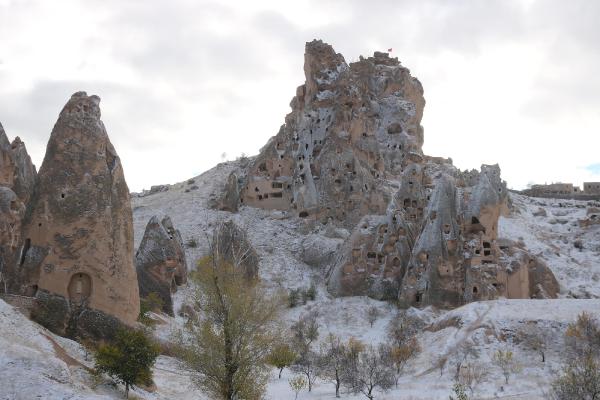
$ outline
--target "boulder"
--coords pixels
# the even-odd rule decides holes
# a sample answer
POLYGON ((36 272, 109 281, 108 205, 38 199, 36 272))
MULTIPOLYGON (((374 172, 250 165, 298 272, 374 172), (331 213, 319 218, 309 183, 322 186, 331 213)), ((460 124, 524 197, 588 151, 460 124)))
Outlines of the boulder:
POLYGON ((167 215, 160 220, 157 216, 153 216, 147 224, 143 237, 135 257, 140 297, 145 298, 151 293, 155 293, 163 300, 163 312, 173 316, 173 304, 171 294, 177 290, 177 286, 181 286, 187 282, 187 265, 183 242, 179 231, 174 228, 171 220, 167 215))

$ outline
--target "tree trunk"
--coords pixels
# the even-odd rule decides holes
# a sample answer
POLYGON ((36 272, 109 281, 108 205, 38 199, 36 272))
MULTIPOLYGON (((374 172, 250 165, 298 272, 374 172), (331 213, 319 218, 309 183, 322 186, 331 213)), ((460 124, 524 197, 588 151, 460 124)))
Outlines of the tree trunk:
POLYGON ((279 374, 278 378, 281 379, 282 372, 283 368, 280 368, 279 373, 279 374))
POLYGON ((125 383, 125 398, 128 399, 129 388, 129 384, 127 383, 125 383))
POLYGON ((340 397, 339 393, 340 385, 340 379, 338 373, 338 371, 336 371, 336 379, 335 386, 336 394, 336 398, 338 398, 340 397))

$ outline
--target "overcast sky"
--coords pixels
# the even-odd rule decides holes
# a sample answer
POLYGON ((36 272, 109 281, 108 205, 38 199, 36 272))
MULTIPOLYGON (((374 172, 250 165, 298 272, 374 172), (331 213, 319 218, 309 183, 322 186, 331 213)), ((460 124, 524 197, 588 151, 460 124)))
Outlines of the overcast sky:
POLYGON ((304 43, 318 37, 329 43, 349 62, 388 48, 423 83, 427 104, 424 111, 425 153, 452 158, 459 168, 478 168, 481 163, 499 163, 511 188, 522 188, 530 182, 568 181, 579 184, 586 179, 600 181, 600 1, 530 0, 413 0, 200 1, 196 0, 0 0, 0 119, 10 139, 19 135, 26 143, 36 165, 40 167, 48 138, 59 112, 72 93, 81 90, 100 96, 104 123, 123 163, 130 190, 137 191, 155 184, 179 182, 200 173, 226 158, 255 154, 282 125, 296 87, 304 82, 303 59, 304 43))

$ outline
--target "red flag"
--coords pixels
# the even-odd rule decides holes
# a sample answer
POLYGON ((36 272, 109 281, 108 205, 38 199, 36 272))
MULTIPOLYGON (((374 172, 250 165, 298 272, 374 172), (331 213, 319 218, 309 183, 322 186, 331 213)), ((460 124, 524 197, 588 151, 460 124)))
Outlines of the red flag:
POLYGON ((387 51, 391 53, 392 52, 392 48, 389 48, 387 51))

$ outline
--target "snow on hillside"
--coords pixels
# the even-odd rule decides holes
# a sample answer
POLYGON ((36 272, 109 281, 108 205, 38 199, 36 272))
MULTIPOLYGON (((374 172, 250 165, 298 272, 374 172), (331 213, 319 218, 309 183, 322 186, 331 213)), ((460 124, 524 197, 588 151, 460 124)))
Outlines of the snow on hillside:
POLYGON ((508 218, 501 217, 499 224, 499 236, 516 241, 522 241, 532 253, 544 259, 555 275, 560 284, 562 297, 585 298, 600 298, 600 224, 584 228, 580 227, 578 221, 586 218, 587 207, 599 204, 595 201, 555 200, 551 199, 531 198, 511 193, 514 209, 508 218), (579 249, 575 247, 576 241, 580 241, 583 247, 579 249))
MULTIPOLYGON (((425 327, 418 337, 423 352, 410 363, 396 390, 376 394, 376 399, 447 399, 453 384, 455 350, 461 343, 470 342, 479 354, 478 365, 489 373, 475 392, 475 399, 545 399, 549 384, 559 369, 565 326, 584 310, 598 315, 600 307, 600 225, 582 229, 576 221, 585 217, 587 202, 532 199, 512 193, 513 213, 500 221, 500 237, 522 242, 531 251, 545 260, 561 284, 561 298, 557 300, 501 300, 472 303, 451 311, 410 309, 410 313, 424 322, 425 327), (526 349, 518 342, 518 332, 531 323, 543 327, 550 338, 546 362, 542 363, 538 354, 526 349), (506 386, 500 371, 492 365, 491 358, 496 349, 512 349, 523 368, 506 386), (581 250, 574 246, 578 239, 584 244, 581 250)), ((279 212, 244 207, 236 214, 211 210, 209 204, 219 192, 229 173, 239 168, 239 161, 221 164, 193 179, 170 186, 168 190, 145 196, 134 196, 132 200, 136 248, 140 242, 147 222, 154 215, 169 215, 186 243, 192 239, 198 246, 186 246, 189 270, 207 252, 206 235, 219 219, 233 218, 237 224, 248 228, 249 238, 261 258, 259 273, 262 280, 272 289, 288 289, 316 284, 318 292, 316 300, 285 312, 284 321, 289 325, 305 312, 317 311, 323 339, 330 332, 345 338, 354 337, 366 343, 377 344, 385 339, 386 326, 397 311, 392 305, 363 297, 333 298, 326 291, 324 282, 327 266, 314 267, 305 263, 308 253, 317 246, 323 252, 333 252, 350 232, 343 230, 328 231, 322 228, 307 228, 302 221, 279 212), (366 317, 367 310, 374 305, 379 308, 381 316, 371 328, 366 317)), ((3 383, 0 387, 0 400, 17 399, 122 399, 122 388, 118 389, 103 380, 96 382, 86 368, 93 366, 78 343, 53 335, 21 315, 11 307, 0 301, 0 366, 3 372, 3 383)), ((160 356, 154 370, 155 392, 136 390, 135 395, 141 399, 209 399, 193 386, 190 374, 173 358, 160 356)), ((287 380, 293 375, 286 369, 281 380, 273 370, 267 393, 267 400, 294 399, 287 380)), ((318 381, 312 393, 301 392, 299 400, 335 399, 333 385, 318 381)), ((183 317, 166 318, 154 329, 157 337, 167 341, 173 330, 182 327, 183 317)), ((192 289, 183 287, 175 295, 175 313, 192 289)), ((343 399, 359 399, 365 397, 343 393, 343 399)))

